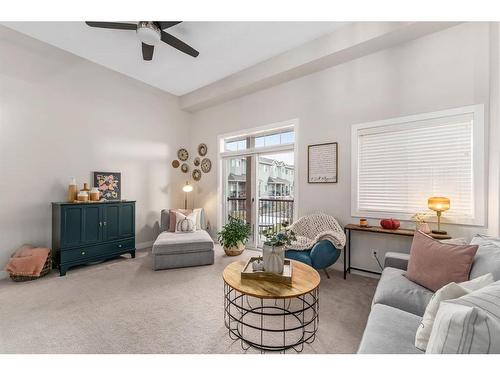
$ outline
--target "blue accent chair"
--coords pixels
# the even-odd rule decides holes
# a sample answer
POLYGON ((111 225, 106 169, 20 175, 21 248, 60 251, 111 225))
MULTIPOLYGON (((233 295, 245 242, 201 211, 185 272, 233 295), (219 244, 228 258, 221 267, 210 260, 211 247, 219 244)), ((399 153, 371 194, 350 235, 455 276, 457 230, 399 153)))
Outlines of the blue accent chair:
POLYGON ((320 240, 309 250, 300 251, 291 249, 285 251, 285 257, 287 258, 305 263, 317 270, 323 269, 328 278, 330 277, 326 269, 328 267, 334 264, 340 256, 341 250, 336 248, 329 240, 320 240))

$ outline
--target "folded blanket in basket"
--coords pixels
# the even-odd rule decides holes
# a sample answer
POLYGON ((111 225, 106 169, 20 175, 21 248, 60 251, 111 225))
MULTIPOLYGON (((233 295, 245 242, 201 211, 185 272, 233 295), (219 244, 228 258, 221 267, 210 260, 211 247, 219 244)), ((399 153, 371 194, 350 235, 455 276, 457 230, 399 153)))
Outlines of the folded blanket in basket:
POLYGON ((49 248, 36 248, 30 245, 24 245, 13 254, 4 270, 9 273, 18 276, 39 276, 44 266, 49 254, 49 248))

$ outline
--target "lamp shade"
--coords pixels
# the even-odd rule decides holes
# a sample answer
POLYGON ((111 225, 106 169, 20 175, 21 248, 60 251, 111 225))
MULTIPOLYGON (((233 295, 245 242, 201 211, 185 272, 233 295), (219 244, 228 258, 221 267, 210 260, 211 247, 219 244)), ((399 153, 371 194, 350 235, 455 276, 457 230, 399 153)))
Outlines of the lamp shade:
POLYGON ((191 192, 193 190, 193 186, 191 185, 187 182, 186 181, 186 185, 183 186, 182 190, 187 193, 191 192))
POLYGON ((430 197, 432 198, 428 198, 428 208, 434 211, 439 212, 447 211, 450 207, 450 199, 445 197, 430 197))

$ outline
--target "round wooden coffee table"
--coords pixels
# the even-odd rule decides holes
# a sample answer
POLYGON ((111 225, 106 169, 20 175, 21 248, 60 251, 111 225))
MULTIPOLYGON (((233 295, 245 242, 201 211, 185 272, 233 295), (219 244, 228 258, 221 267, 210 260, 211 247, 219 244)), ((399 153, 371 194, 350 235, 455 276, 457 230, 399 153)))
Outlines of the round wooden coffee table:
POLYGON ((224 286, 224 315, 225 325, 229 331, 229 336, 234 340, 240 340, 242 348, 245 351, 251 347, 261 351, 285 352, 292 349, 298 352, 302 351, 305 343, 313 343, 318 328, 319 318, 319 289, 320 277, 317 271, 304 263, 293 261, 292 284, 290 285, 268 281, 241 279, 241 271, 247 262, 239 261, 228 265, 223 272, 224 286))

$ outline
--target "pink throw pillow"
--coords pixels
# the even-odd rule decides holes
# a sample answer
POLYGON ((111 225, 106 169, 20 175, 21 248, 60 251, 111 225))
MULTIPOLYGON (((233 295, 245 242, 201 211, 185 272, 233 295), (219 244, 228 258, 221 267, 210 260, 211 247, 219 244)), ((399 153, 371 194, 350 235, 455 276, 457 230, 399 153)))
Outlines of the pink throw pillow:
POLYGON ((469 274, 478 246, 476 245, 461 245, 445 244, 438 241, 420 231, 416 231, 413 240, 411 248, 407 271, 405 275, 408 279, 429 289, 435 291, 452 282, 460 283, 469 280, 469 274))
POLYGON ((175 212, 177 212, 181 213, 186 216, 192 212, 192 210, 190 209, 172 209, 170 210, 169 211, 169 227, 168 231, 171 232, 175 232, 176 226, 176 216, 175 212))

